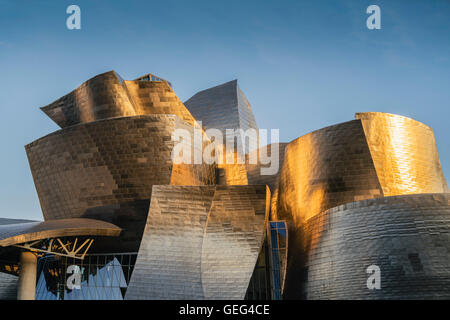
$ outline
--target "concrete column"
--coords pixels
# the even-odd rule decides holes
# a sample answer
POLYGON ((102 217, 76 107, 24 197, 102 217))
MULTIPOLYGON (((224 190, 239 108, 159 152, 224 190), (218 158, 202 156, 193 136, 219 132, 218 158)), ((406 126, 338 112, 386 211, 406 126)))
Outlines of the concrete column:
POLYGON ((25 251, 21 253, 20 267, 17 297, 18 300, 35 300, 36 283, 37 265, 37 259, 36 255, 31 252, 25 251))

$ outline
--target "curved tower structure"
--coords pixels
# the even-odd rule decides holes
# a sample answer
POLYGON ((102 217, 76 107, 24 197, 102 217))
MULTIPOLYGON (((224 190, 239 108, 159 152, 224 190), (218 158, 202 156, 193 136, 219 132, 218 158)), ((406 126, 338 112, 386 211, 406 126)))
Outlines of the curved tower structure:
MULTIPOLYGON (((438 215, 448 215, 449 204, 446 200, 448 187, 442 171, 432 129, 425 125, 406 117, 382 113, 356 113, 356 120, 320 129, 297 139, 288 144, 272 207, 272 217, 287 221, 289 229, 289 246, 284 297, 288 299, 313 298, 402 298, 402 293, 395 294, 381 291, 377 294, 360 296, 357 291, 347 296, 341 291, 333 289, 320 291, 317 286, 326 287, 325 282, 315 281, 322 276, 344 281, 343 274, 338 270, 327 273, 325 269, 340 263, 332 258, 340 256, 339 261, 353 259, 351 252, 355 250, 355 257, 352 264, 343 264, 342 269, 363 268, 363 260, 356 266, 357 252, 364 250, 370 256, 379 254, 383 256, 383 251, 372 250, 374 244, 368 243, 366 249, 356 242, 353 246, 344 240, 349 256, 340 255, 344 250, 342 246, 333 247, 330 252, 314 251, 316 247, 322 245, 322 240, 335 232, 340 233, 345 240, 355 236, 355 232, 361 232, 361 236, 370 232, 370 224, 382 225, 388 233, 389 228, 396 230, 395 219, 411 219, 416 212, 427 215, 429 210, 430 218, 434 210, 428 205, 442 205, 438 215), (400 208, 402 202, 418 203, 421 199, 429 199, 430 196, 419 196, 426 193, 441 195, 443 198, 435 204, 425 200, 421 209, 413 209, 405 204, 405 209, 400 208), (348 210, 333 214, 335 208, 347 204, 352 209, 353 222, 347 219, 348 226, 325 221, 321 217, 328 219, 346 219, 348 210), (393 211, 396 216, 378 214, 384 203, 400 202, 399 207, 393 211), (364 204, 366 199, 377 199, 372 203, 378 203, 381 207, 371 206, 360 212, 367 212, 367 216, 358 216, 358 208, 364 204), (412 195, 409 198, 384 198, 394 195, 412 195), (352 223, 357 224, 361 218, 361 224, 368 223, 367 227, 358 224, 353 230, 352 223), (312 266, 317 266, 313 273, 312 266)), ((403 242, 400 237, 389 240, 398 245, 405 245, 404 251, 409 250, 410 242, 403 242)), ((420 232, 429 232, 431 237, 432 224, 439 223, 434 219, 426 231, 420 230, 415 237, 420 238, 420 232)), ((422 248, 413 254, 425 255, 428 249, 422 248)), ((372 234, 374 238, 384 237, 384 233, 372 234)), ((444 256, 437 264, 446 265, 444 256)), ((341 283, 344 287, 348 287, 348 283, 341 283)), ((408 280, 421 282, 416 279, 408 280)))

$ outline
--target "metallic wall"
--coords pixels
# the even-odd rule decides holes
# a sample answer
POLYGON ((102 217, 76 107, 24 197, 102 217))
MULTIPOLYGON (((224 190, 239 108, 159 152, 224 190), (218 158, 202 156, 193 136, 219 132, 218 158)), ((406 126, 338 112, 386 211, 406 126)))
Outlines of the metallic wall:
POLYGON ((228 150, 224 145, 223 147, 223 154, 222 163, 218 163, 216 168, 216 172, 217 184, 224 185, 248 185, 247 169, 244 156, 238 153, 236 149, 232 150, 228 150), (232 159, 231 164, 226 158, 232 159), (240 163, 239 159, 244 159, 240 163))
POLYGON ((146 114, 175 114, 186 122, 194 127, 195 119, 184 105, 179 99, 167 82, 161 81, 134 81, 124 80, 124 84, 130 96, 137 114, 139 115, 146 114))
POLYGON ((171 154, 175 142, 171 138, 173 131, 178 128, 194 130, 175 115, 144 115, 109 119, 64 128, 35 141, 26 146, 30 166, 45 219, 88 217, 111 222, 125 229, 121 237, 123 246, 129 241, 134 248, 144 227, 153 185, 170 184, 200 185, 214 183, 215 179, 214 165, 177 165, 172 163, 171 154))
POLYGON ((175 114, 191 125, 194 125, 195 120, 188 110, 178 98, 167 81, 160 81, 124 80, 114 71, 109 71, 89 79, 72 92, 62 97, 49 105, 41 108, 46 114, 62 128, 78 124, 116 117, 155 114, 175 114))
MULTIPOLYGON (((197 93, 184 103, 197 121, 202 121, 202 125, 207 129, 217 129, 221 131, 224 137, 224 145, 226 136, 226 129, 242 129, 245 131, 250 128, 258 130, 257 126, 250 104, 242 91, 237 84, 237 79, 202 91, 197 93)), ((243 152, 254 151, 246 147, 243 152)))
POLYGON ((328 127, 312 132, 293 141, 286 147, 284 162, 279 179, 277 206, 277 213, 278 219, 292 222, 291 227, 296 227, 314 215, 330 208, 344 203, 382 196, 382 190, 378 180, 360 119, 347 122, 328 127))
POLYGON ((308 220, 304 227, 304 242, 307 258, 296 272, 303 272, 304 280, 303 285, 287 279, 284 297, 288 299, 301 297, 309 299, 450 299, 450 194, 422 194, 390 197, 366 200, 345 204, 321 213, 308 220), (381 277, 381 290, 368 290, 366 283, 370 275, 365 271, 369 265, 379 265, 381 277))
POLYGON ((46 114, 62 128, 81 123, 91 122, 96 120, 122 116, 131 116, 136 115, 135 109, 125 89, 121 83, 121 79, 116 72, 111 71, 98 75, 86 81, 75 90, 52 103, 46 106, 41 108, 46 114))
POLYGON ((284 164, 279 179, 279 187, 274 193, 277 197, 275 206, 278 218, 292 220, 294 224, 300 223, 320 212, 344 203, 384 196, 421 193, 448 192, 447 183, 442 171, 432 129, 414 120, 405 117, 383 113, 372 112, 355 114, 358 119, 318 130, 292 141, 287 148, 284 164))
POLYGON ((286 280, 286 288, 291 288, 287 293, 288 298, 305 298, 298 289, 305 281, 305 260, 310 254, 309 239, 303 229, 307 221, 324 211, 343 204, 367 199, 380 198, 387 195, 444 192, 448 189, 441 168, 432 129, 414 120, 399 116, 380 113, 364 113, 355 115, 358 119, 318 130, 292 141, 286 149, 284 163, 279 177, 278 186, 273 193, 272 206, 272 219, 287 220, 289 228, 289 239, 288 266, 286 280))
POLYGON ((248 180, 249 184, 267 184, 273 193, 276 188, 279 175, 281 171, 284 161, 285 150, 289 143, 274 143, 262 147, 246 155, 247 163, 246 167, 247 171, 248 180), (273 152, 278 152, 279 156, 272 159, 274 163, 266 164, 262 164, 259 153, 262 153, 266 155, 270 158, 273 152), (271 166, 278 169, 274 174, 266 175, 261 174, 261 168, 268 168, 271 166), (253 157, 257 157, 257 163, 250 163, 250 159, 253 157))
POLYGON ((449 190, 442 170, 434 136, 432 128, 412 119, 402 116, 377 112, 370 112, 366 113, 357 113, 356 118, 361 119, 377 174, 385 196, 408 194, 444 192, 449 190))
POLYGON ((0 273, 0 300, 15 300, 17 299, 17 295, 18 277, 13 275, 1 272, 0 273))
POLYGON ((266 186, 154 186, 146 227, 133 274, 126 295, 126 299, 243 299, 247 289, 262 243, 268 216, 270 193, 266 186))

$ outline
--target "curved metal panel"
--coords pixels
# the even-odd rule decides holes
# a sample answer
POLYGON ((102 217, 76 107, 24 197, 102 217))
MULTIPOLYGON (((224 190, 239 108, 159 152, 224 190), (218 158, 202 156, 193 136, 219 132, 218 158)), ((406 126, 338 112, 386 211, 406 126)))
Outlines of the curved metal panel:
POLYGON ((369 112, 365 113, 358 113, 354 116, 361 120, 378 177, 385 196, 390 196, 408 194, 428 193, 447 192, 448 188, 441 166, 432 128, 412 119, 402 116, 377 112, 369 112))
POLYGON ((31 222, 15 224, 0 225, 0 246, 4 247, 43 239, 60 237, 73 236, 119 236, 122 229, 108 222, 90 219, 77 218, 79 219, 69 219, 49 220, 42 222, 31 222))
POLYGON ((72 92, 62 97, 49 105, 41 108, 48 116, 62 128, 80 123, 84 123, 107 118, 123 116, 131 116, 136 115, 135 108, 130 100, 127 92, 121 83, 121 80, 114 71, 109 71, 89 79, 72 92))
POLYGON ((166 81, 133 81, 125 80, 124 84, 130 96, 137 114, 139 115, 148 114, 174 114, 192 126, 196 126, 196 121, 192 115, 182 102, 179 99, 166 81))
POLYGON ((267 184, 273 193, 276 188, 279 175, 284 162, 284 158, 285 150, 289 143, 274 143, 262 147, 252 152, 246 156, 247 162, 247 172, 248 180, 249 184, 267 184), (272 174, 266 174, 268 175, 261 174, 261 169, 264 168, 268 169, 269 167, 278 169, 272 174), (267 164, 263 163, 261 157, 260 153, 267 156, 272 162, 267 164), (278 153, 278 156, 274 155, 272 158, 272 152, 278 153), (253 159, 257 159, 257 163, 251 163, 253 159))
POLYGON ((217 165, 217 184, 222 185, 248 185, 247 169, 245 162, 245 157, 240 157, 240 158, 244 160, 240 164, 238 151, 236 150, 231 150, 227 149, 225 145, 223 145, 222 163, 219 162, 217 165), (231 161, 227 161, 228 158, 233 160, 231 161))
POLYGON ((279 179, 279 186, 277 196, 277 214, 278 219, 294 223, 292 227, 296 227, 314 215, 335 206, 345 203, 370 198, 383 196, 360 120, 354 120, 328 127, 312 132, 293 141, 286 147, 284 162, 279 179))
MULTIPOLYGON (((216 129, 220 130, 225 138, 224 142, 229 138, 234 139, 227 132, 228 129, 241 129, 245 131, 249 129, 255 129, 258 135, 258 128, 250 104, 241 89, 239 88, 237 79, 199 92, 184 102, 187 108, 198 121, 202 121, 202 125, 207 129, 216 129)), ((247 148, 243 150, 246 153, 253 150, 247 148)))
POLYGON ((217 186, 207 224, 203 243, 201 264, 204 299, 243 299, 247 290, 262 245, 270 207, 270 192, 268 186, 217 186))
POLYGON ((205 227, 215 190, 215 186, 153 186, 151 203, 144 235, 140 247, 138 256, 129 287, 126 294, 126 299, 204 299, 201 275, 201 261, 202 245, 205 227))
POLYGON ((143 239, 127 293, 125 299, 243 299, 249 283, 262 244, 269 208, 270 193, 267 186, 155 186, 152 195, 151 206, 143 239))
MULTIPOLYGON (((26 146, 30 166, 45 219, 88 217, 111 222, 125 229, 122 237, 122 245, 130 244, 129 250, 136 250, 144 227, 153 185, 173 184, 197 185, 214 183, 215 178, 214 165, 173 165, 171 153, 175 143, 172 139, 173 131, 179 128, 193 131, 193 128, 174 115, 145 115, 140 116, 107 119, 65 128, 37 140, 26 146)), ((186 142, 188 148, 194 148, 186 142)))
MULTIPOLYGON (((284 298, 290 299, 302 297, 309 299, 450 299, 450 194, 421 194, 371 199, 342 205, 319 214, 308 220, 304 227, 304 245, 306 257, 302 265, 291 271, 302 274, 302 278, 287 277, 284 298), (371 273, 367 273, 367 268, 373 264, 380 268, 381 288, 376 289, 368 290, 367 281, 371 273)), ((295 267, 289 264, 288 269, 295 267)))

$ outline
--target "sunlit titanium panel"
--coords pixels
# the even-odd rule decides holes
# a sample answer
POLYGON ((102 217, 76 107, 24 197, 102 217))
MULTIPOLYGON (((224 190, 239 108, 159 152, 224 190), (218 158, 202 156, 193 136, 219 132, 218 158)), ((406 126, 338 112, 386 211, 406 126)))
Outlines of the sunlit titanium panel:
POLYGON ((147 223, 135 268, 126 298, 131 299, 243 299, 245 294, 261 248, 268 216, 270 192, 265 186, 154 186, 147 223))
POLYGON ((341 204, 354 201, 382 196, 382 192, 360 120, 355 120, 328 127, 315 131, 290 142, 286 149, 283 166, 280 174, 278 191, 277 210, 278 219, 294 223, 292 227, 296 228, 307 219, 322 211, 341 204))
POLYGON ((282 221, 269 221, 268 237, 270 252, 270 262, 272 287, 272 300, 281 300, 284 287, 284 283, 286 271, 287 263, 288 239, 288 231, 286 222, 282 221))

